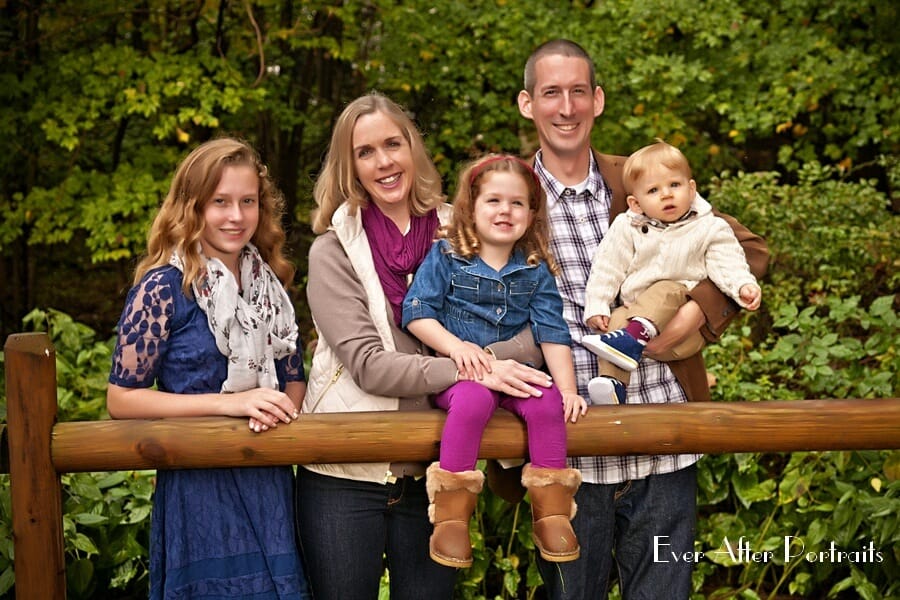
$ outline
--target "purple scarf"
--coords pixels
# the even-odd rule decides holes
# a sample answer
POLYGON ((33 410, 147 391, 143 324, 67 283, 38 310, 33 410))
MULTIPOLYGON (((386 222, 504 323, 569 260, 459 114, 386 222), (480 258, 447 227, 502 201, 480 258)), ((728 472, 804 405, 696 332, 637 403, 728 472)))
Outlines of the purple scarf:
POLYGON ((363 228, 367 235, 374 262, 382 287, 389 302, 397 325, 402 323, 402 303, 408 289, 408 276, 414 273, 423 260, 432 245, 439 223, 436 210, 431 210, 423 216, 411 216, 409 234, 403 235, 396 226, 375 204, 370 202, 361 212, 363 228))

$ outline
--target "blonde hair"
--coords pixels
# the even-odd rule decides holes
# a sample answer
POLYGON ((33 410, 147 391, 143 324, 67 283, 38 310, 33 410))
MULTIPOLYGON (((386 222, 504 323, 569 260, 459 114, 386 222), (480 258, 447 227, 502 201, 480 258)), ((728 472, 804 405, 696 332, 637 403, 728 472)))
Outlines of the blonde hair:
POLYGON ((529 208, 532 212, 532 221, 525 233, 516 243, 515 248, 524 252, 528 265, 536 265, 544 261, 553 275, 558 275, 559 269, 550 249, 549 240, 549 227, 545 194, 536 174, 530 166, 519 158, 509 155, 488 154, 467 164, 459 174, 453 204, 453 213, 451 223, 439 230, 439 237, 446 238, 454 252, 467 258, 477 255, 480 242, 474 223, 474 204, 480 192, 481 185, 486 175, 495 172, 507 172, 519 175, 526 184, 528 191, 529 208))
POLYGON ((682 151, 658 138, 655 143, 641 148, 629 156, 624 163, 622 177, 625 190, 628 195, 634 194, 633 188, 649 167, 661 164, 668 169, 683 173, 687 179, 691 179, 692 173, 690 165, 682 151))
POLYGON ((287 287, 292 281, 296 269, 283 254, 285 235, 281 223, 285 205, 283 196, 268 176, 268 172, 255 150, 246 142, 232 138, 220 138, 202 144, 193 150, 177 168, 168 192, 153 222, 148 235, 146 255, 137 264, 134 280, 136 285, 150 269, 168 264, 173 252, 179 252, 184 264, 183 291, 188 294, 192 283, 198 278, 204 263, 198 250, 198 244, 206 224, 203 212, 219 184, 223 171, 226 167, 251 166, 259 176, 259 221, 251 240, 282 283, 287 287))
POLYGON ((410 148, 415 174, 409 200, 409 210, 412 215, 420 216, 444 202, 441 178, 430 157, 421 135, 412 120, 399 105, 379 93, 373 92, 360 97, 348 104, 335 123, 327 155, 314 187, 313 195, 317 206, 312 215, 312 230, 318 234, 326 232, 336 211, 345 201, 349 204, 352 214, 369 203, 369 198, 356 173, 353 151, 353 128, 361 116, 377 113, 381 113, 391 119, 400 129, 410 148))

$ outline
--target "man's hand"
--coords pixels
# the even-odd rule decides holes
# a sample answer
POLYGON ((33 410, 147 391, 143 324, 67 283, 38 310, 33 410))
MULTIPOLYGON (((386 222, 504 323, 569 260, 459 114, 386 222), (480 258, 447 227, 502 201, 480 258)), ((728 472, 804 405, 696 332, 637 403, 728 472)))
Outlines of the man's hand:
POLYGON ((682 306, 661 333, 647 343, 644 353, 651 358, 655 358, 655 355, 661 355, 669 352, 688 337, 692 333, 700 329, 707 320, 697 301, 690 300, 682 306))

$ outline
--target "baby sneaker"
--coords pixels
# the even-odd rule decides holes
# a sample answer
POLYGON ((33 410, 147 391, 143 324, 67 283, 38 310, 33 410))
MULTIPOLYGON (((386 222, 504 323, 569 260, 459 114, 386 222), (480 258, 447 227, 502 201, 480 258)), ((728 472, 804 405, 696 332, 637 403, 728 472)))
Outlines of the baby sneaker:
POLYGON ((620 329, 602 335, 592 334, 583 336, 582 341, 583 346, 598 356, 627 371, 632 371, 636 370, 643 353, 644 345, 624 329, 620 329))
POLYGON ((610 377, 604 376, 599 376, 591 379, 588 384, 588 392, 592 405, 626 404, 626 389, 622 382, 610 377))

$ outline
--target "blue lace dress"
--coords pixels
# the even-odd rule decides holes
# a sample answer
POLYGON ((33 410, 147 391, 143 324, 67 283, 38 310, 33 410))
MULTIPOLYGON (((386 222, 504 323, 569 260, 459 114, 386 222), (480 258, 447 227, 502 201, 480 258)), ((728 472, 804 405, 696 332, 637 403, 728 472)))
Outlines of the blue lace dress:
MULTIPOLYGON (((303 600, 310 597, 295 535, 293 512, 293 472, 290 466, 158 471, 151 522, 150 599, 227 598, 280 599, 303 600)), ((151 387, 155 382, 160 390, 182 394, 218 392, 227 375, 227 360, 218 350, 203 311, 181 291, 182 273, 173 267, 162 267, 147 274, 129 293, 118 327, 118 336, 109 382, 122 387, 151 387)), ((305 379, 300 353, 276 361, 279 384, 305 379)))

